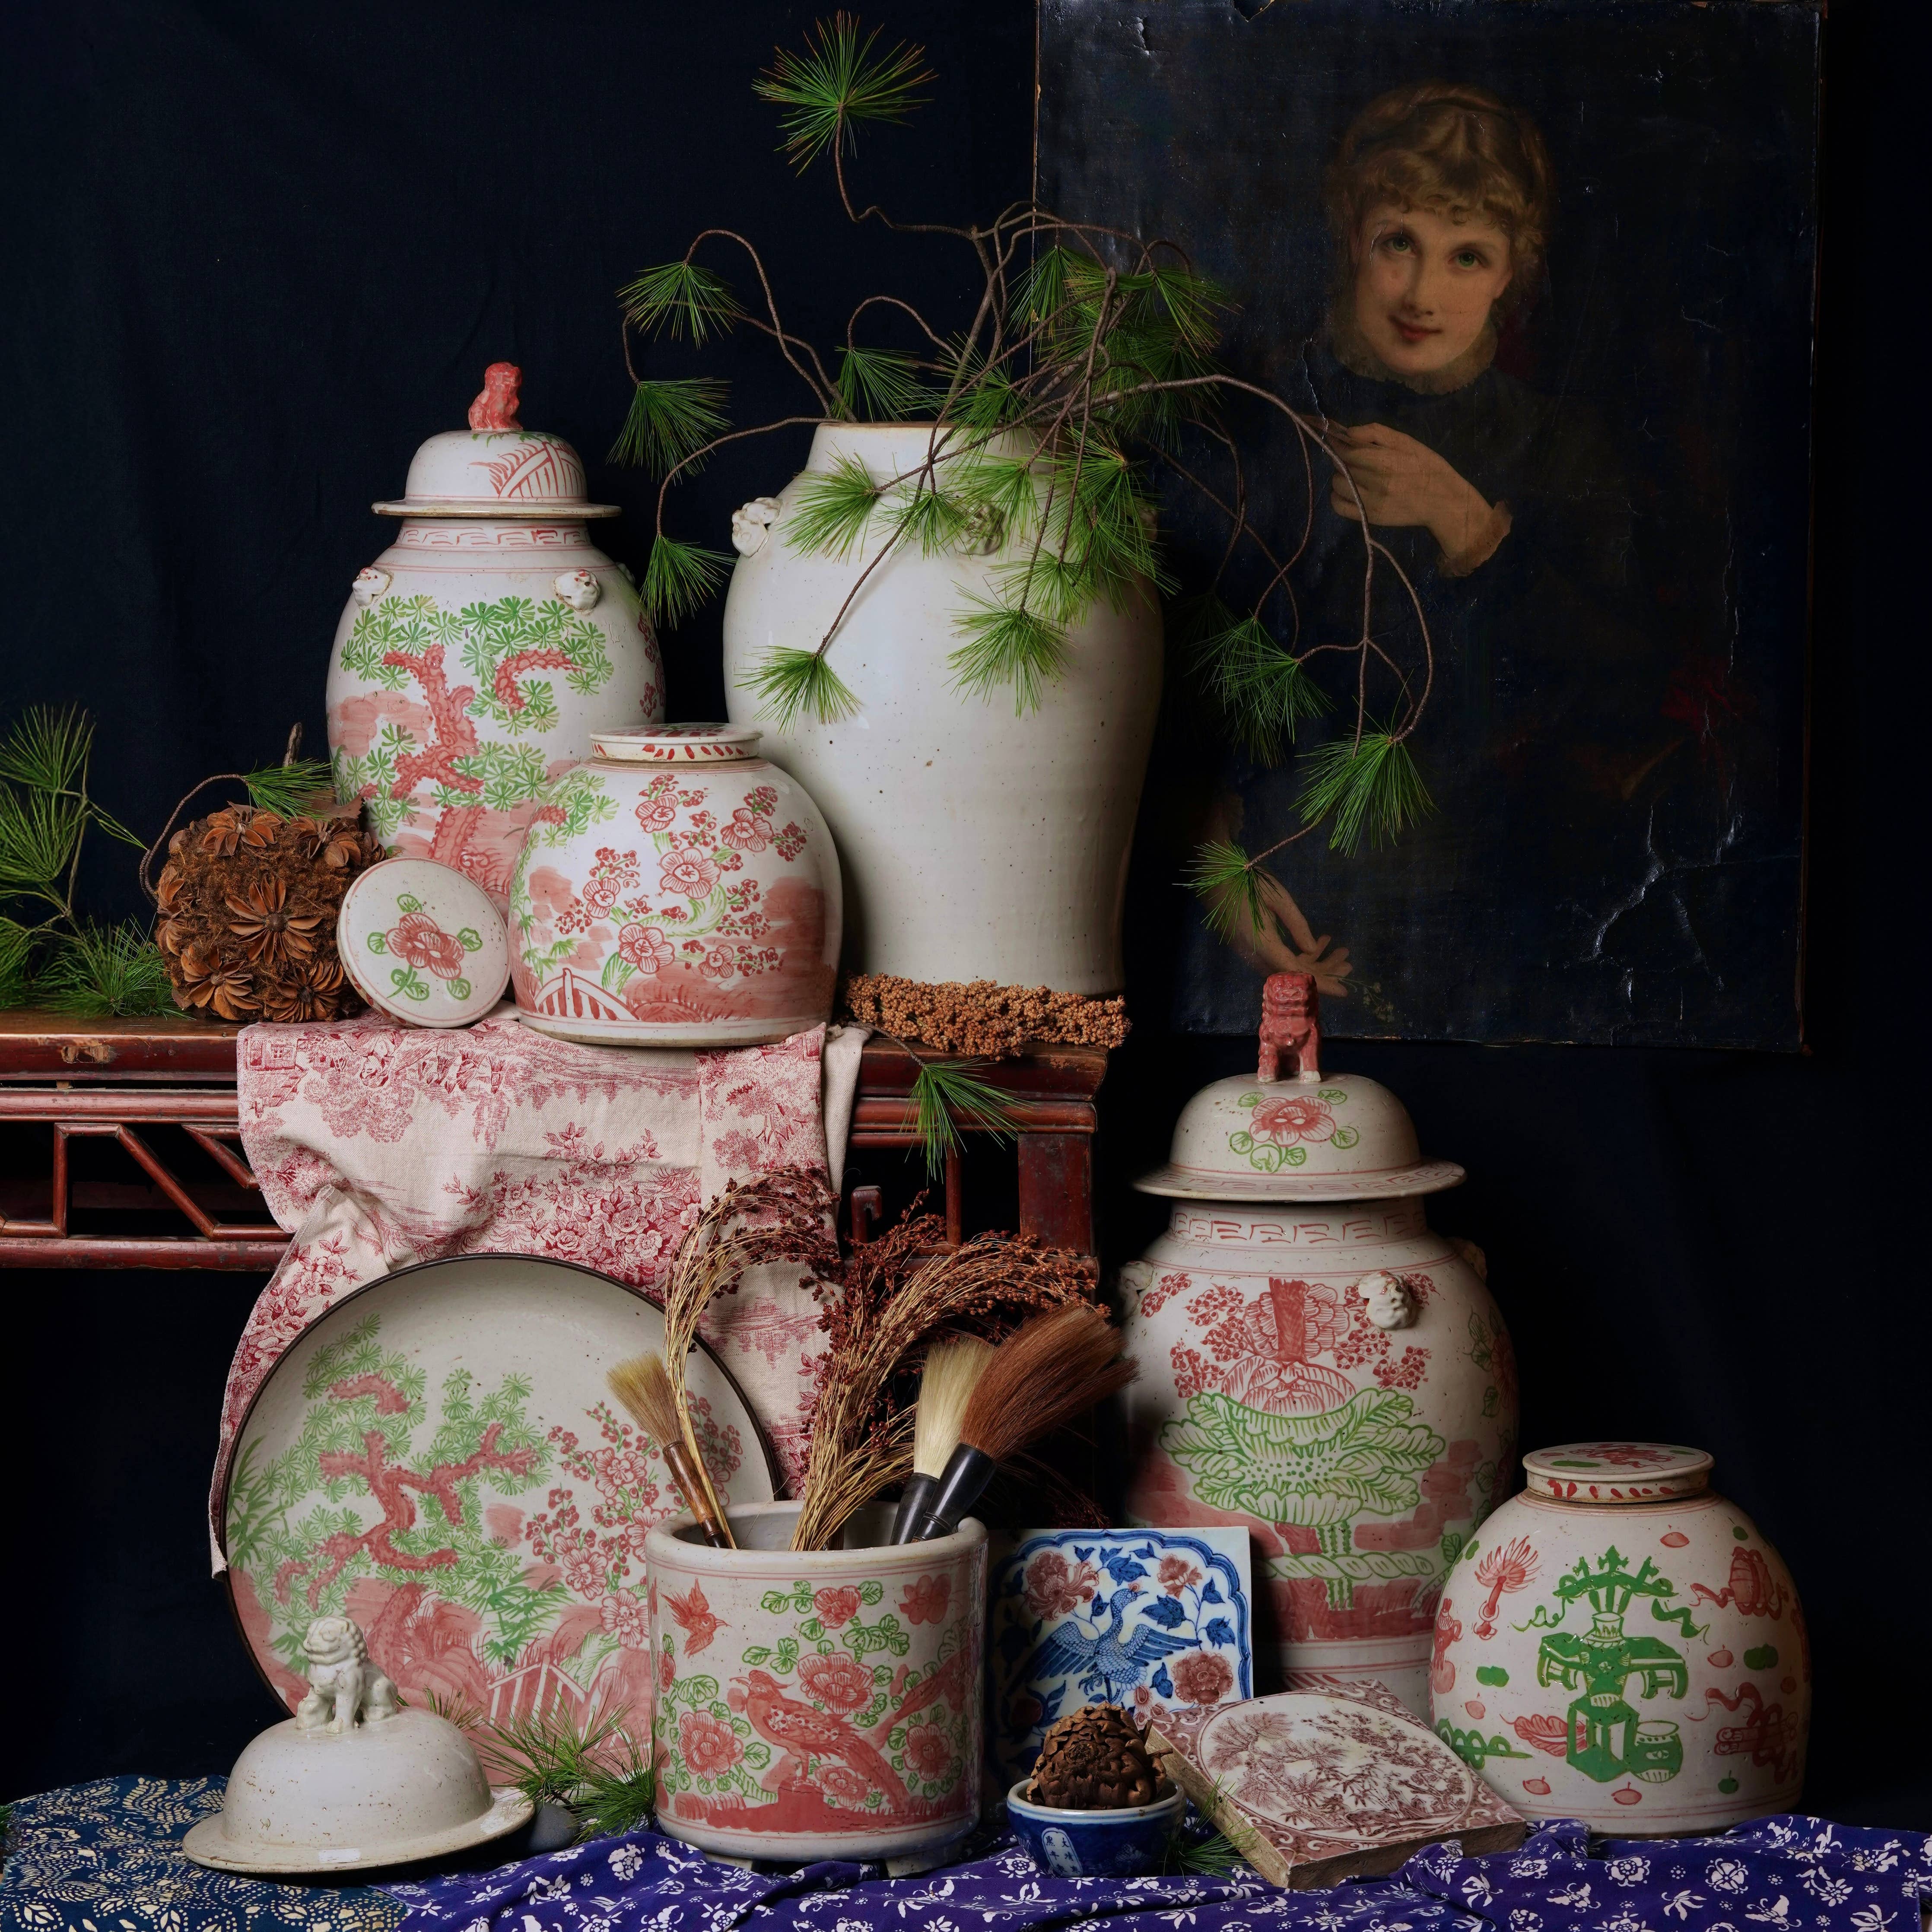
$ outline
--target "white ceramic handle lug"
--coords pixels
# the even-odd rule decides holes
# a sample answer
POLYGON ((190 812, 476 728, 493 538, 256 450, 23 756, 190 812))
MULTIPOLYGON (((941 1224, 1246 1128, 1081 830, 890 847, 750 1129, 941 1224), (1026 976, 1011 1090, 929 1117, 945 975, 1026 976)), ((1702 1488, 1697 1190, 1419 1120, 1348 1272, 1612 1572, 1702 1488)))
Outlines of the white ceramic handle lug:
POLYGON ((370 1660, 363 1630, 352 1620, 343 1616, 318 1618, 310 1623, 302 1642, 310 1690, 296 1708, 294 1721, 302 1732, 342 1734, 352 1732, 359 1723, 384 1721, 397 1715, 400 1706, 395 1686, 370 1660))
POLYGON ((588 570, 578 568, 561 573, 554 579, 554 587, 556 596, 575 611, 589 610, 598 602, 602 589, 596 578, 588 570))
POLYGON ((765 545, 770 528, 781 512, 781 504, 777 498, 767 496, 752 500, 733 513, 731 535, 734 548, 741 556, 753 556, 765 545))
POLYGON ((1375 1270, 1359 1279, 1355 1290, 1365 1304, 1368 1319, 1378 1328, 1390 1331, 1414 1326, 1418 1312, 1414 1294, 1399 1276, 1384 1270, 1375 1270))
POLYGON ((392 581, 391 573, 379 567, 370 566, 359 571, 353 580, 352 593, 356 604, 365 607, 370 605, 386 592, 392 581))
POLYGON ((1480 1281, 1486 1284, 1489 1271, 1485 1251, 1474 1243, 1463 1238, 1450 1236, 1446 1238, 1449 1246, 1472 1270, 1480 1281))
POLYGON ((1146 1261, 1136 1260, 1123 1264, 1118 1270, 1117 1278, 1124 1304, 1137 1307, 1140 1298, 1154 1276, 1154 1267, 1146 1261))

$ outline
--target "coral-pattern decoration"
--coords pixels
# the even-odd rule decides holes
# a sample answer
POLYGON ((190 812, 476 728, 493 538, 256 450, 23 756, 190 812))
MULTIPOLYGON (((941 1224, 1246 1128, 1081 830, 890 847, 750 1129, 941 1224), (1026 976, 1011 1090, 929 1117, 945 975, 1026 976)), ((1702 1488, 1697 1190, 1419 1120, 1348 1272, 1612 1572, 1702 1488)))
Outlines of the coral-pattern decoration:
MULTIPOLYGON (((242 1138, 271 1214, 296 1239, 244 1324, 224 1395, 215 1498, 241 1416, 273 1363, 312 1321, 350 1288, 409 1263, 482 1251, 532 1253, 580 1263, 641 1287, 657 1281, 703 1201, 724 1186, 789 1164, 826 1164, 825 1112, 848 1102, 856 1078, 858 1036, 848 1034, 828 1057, 821 1029, 773 1045, 697 1055, 680 1064, 553 1041, 503 1017, 459 1031, 423 1033, 373 1016, 326 1026, 250 1028, 238 1048, 242 1138)), ((783 1457, 800 1456, 812 1371, 796 1345, 814 1328, 815 1306, 806 1288, 759 1273, 706 1327, 783 1457)))

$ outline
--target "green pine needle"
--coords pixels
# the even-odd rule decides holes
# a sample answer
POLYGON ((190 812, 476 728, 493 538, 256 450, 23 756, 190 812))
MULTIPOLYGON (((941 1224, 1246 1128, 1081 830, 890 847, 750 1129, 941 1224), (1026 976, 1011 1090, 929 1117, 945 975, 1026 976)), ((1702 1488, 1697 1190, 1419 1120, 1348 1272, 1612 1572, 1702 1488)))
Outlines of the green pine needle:
POLYGON ((948 1153, 963 1147, 961 1128, 987 1133, 998 1142, 1010 1142, 1017 1131, 1010 1097, 1000 1089, 978 1078, 974 1070, 980 1062, 922 1061, 911 1090, 916 1111, 916 1124, 929 1179, 941 1174, 948 1153))
POLYGON ((546 1714, 483 1725, 480 1750, 490 1770, 506 1778, 533 1803, 566 1806, 578 1815, 578 1842, 634 1830, 648 1820, 654 1801, 654 1774, 635 1741, 622 1729, 626 1712, 621 1709, 604 1712, 586 1724, 579 1724, 559 1706, 546 1714))
POLYGON ((674 539, 660 532, 654 541, 646 564, 641 595, 647 611, 654 622, 673 628, 704 604, 718 587, 732 560, 722 553, 674 539))
POLYGON ((1384 730, 1337 738, 1302 754, 1303 784, 1296 802, 1305 825, 1314 825, 1333 812, 1334 820, 1329 842, 1330 849, 1353 854, 1366 833, 1376 847, 1394 842, 1403 828, 1436 808, 1406 742, 1384 730))
POLYGON ((897 535, 916 545, 922 555, 929 556, 941 554, 952 546, 960 536, 967 523, 967 506, 956 496, 938 488, 931 477, 922 475, 897 491, 894 529, 897 535))
POLYGON ((645 333, 668 333, 673 340, 682 339, 687 331, 694 345, 701 345, 711 333, 728 333, 744 312, 728 284, 713 272, 685 260, 645 269, 617 293, 628 321, 645 333))
POLYGON ((988 700, 997 687, 1012 686, 1016 716, 1040 708, 1046 682, 1062 675, 1070 659, 1065 630, 1029 610, 963 593, 968 607, 954 617, 953 626, 966 640, 948 656, 958 688, 988 700))
POLYGON ((13 891, 50 898, 64 905, 58 889, 86 824, 88 811, 86 800, 76 794, 32 788, 20 792, 0 790, 0 892, 13 891))
POLYGON ((94 730, 92 719, 82 710, 34 706, 22 712, 0 739, 0 777, 40 791, 58 792, 75 791, 88 762, 94 730))
POLYGON ((760 74, 753 85, 759 96, 787 110, 779 122, 785 138, 783 150, 800 172, 841 142, 850 151, 857 122, 902 123, 925 99, 915 91, 934 78, 923 66, 924 49, 902 43, 886 55, 872 56, 878 30, 862 38, 859 20, 842 11, 808 29, 802 54, 776 49, 772 68, 760 74))
MULTIPOLYGON (((728 386, 719 379, 694 377, 637 381, 625 422, 608 454, 612 463, 644 468, 660 476, 690 458, 727 429, 729 423, 722 406, 728 386)), ((702 466, 701 462, 686 463, 687 475, 702 466)))
POLYGON ((1278 764, 1285 743, 1294 742, 1299 724, 1329 710, 1331 701, 1295 656, 1281 645, 1255 615, 1233 618, 1223 627, 1201 639, 1196 659, 1238 741, 1258 763, 1278 764))
POLYGON ((1242 847, 1231 840, 1214 840, 1201 845, 1184 875, 1184 882, 1202 900, 1204 916, 1210 930, 1224 940, 1231 939, 1244 917, 1257 934, 1264 931, 1266 918, 1258 868, 1242 847))
POLYGON ((299 759, 287 763, 261 767, 243 775, 243 782, 254 805, 285 816, 296 815, 332 793, 331 766, 326 760, 299 759))
POLYGON ((32 996, 32 958, 37 935, 34 929, 0 914, 0 1008, 14 1008, 29 1004, 32 996))
POLYGON ((740 683, 758 698, 761 710, 782 730, 789 729, 800 718, 807 716, 820 723, 830 723, 854 716, 860 709, 858 700, 820 652, 795 647, 778 647, 740 683))
POLYGON ((856 455, 846 454, 836 458, 828 472, 808 474, 796 486, 787 526, 787 539, 794 548, 816 554, 846 558, 863 536, 884 494, 856 455))
POLYGON ((58 940, 52 956, 35 982, 35 996, 55 1010, 87 1017, 147 1017, 176 1010, 164 956, 141 924, 131 921, 107 928, 86 922, 58 940))
POLYGON ((902 422, 921 416, 932 404, 914 358, 898 352, 851 346, 842 348, 836 386, 847 415, 856 420, 877 422, 902 422))

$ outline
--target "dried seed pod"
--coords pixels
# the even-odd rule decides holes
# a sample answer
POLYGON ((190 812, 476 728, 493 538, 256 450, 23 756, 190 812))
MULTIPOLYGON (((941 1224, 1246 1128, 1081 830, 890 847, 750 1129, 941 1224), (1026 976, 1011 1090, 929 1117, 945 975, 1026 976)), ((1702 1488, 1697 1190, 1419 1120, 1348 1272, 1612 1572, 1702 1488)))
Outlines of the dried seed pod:
POLYGON ((1031 1802, 1049 1807, 1081 1810, 1115 1809, 1150 1804, 1160 1795, 1158 1774, 1133 1720, 1119 1706, 1104 1705, 1084 1708, 1058 1720, 1046 1732, 1028 1795, 1031 1802))
POLYGON ((157 889, 160 916, 156 932, 178 1006, 231 1022, 330 1020, 359 1010, 361 1004, 344 974, 335 950, 335 917, 349 882, 381 856, 380 848, 354 817, 328 812, 291 817, 242 804, 226 808, 174 835, 157 889))

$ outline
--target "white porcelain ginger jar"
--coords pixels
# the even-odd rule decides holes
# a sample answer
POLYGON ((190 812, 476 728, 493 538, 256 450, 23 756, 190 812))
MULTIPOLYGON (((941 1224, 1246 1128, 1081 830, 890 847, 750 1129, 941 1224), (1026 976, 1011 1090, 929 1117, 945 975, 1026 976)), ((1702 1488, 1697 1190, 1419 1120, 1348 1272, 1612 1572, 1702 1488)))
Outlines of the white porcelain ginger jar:
POLYGON ((826 1022, 830 1013, 842 928, 839 861, 823 818, 799 783, 759 755, 757 730, 722 724, 675 724, 644 731, 592 734, 592 757, 541 791, 511 885, 512 981, 524 1023, 562 1039, 671 1047, 722 1046, 781 1040, 826 1022))
POLYGON ((883 1545, 891 1512, 878 1507, 861 1513, 833 1550, 790 1550, 798 1504, 774 1502, 729 1511, 736 1549, 715 1549, 701 1540, 688 1516, 652 1528, 646 1538, 649 1615, 659 1686, 652 1727, 658 1828, 716 1855, 794 1861, 836 1858, 930 1860, 977 1823, 980 1806, 987 1531, 970 1517, 952 1534, 911 1545, 883 1545))
POLYGON ((1538 1450, 1523 1457, 1526 1490, 1496 1511, 1462 1552, 1439 1604, 1430 1682, 1437 1731, 1511 1804, 1531 1816, 1574 1817, 1616 1836, 1705 1834, 1757 1816, 1796 1809, 1802 1789, 1810 1702, 1810 1660, 1802 1612, 1786 1565, 1747 1515, 1708 1487, 1710 1455, 1675 1444, 1597 1442, 1538 1450))
MULTIPOLYGON (((855 458, 879 482, 913 476, 927 458, 932 426, 826 424, 817 429, 806 470, 776 496, 757 500, 734 516, 732 539, 739 554, 724 616, 724 663, 730 717, 764 728, 768 754, 808 788, 832 826, 845 869, 849 967, 927 982, 980 980, 1087 994, 1117 992, 1124 982, 1120 928, 1130 844, 1160 694, 1162 650, 1159 609, 1150 590, 1118 611, 1100 602, 1070 628, 1064 673, 1042 682, 1037 708, 1018 712, 1009 686, 982 696, 962 690, 952 658, 962 642, 956 621, 978 600, 995 598, 1002 572, 1022 554, 1000 525, 976 521, 946 549, 928 554, 907 542, 871 569, 891 529, 887 513, 846 556, 825 556, 800 548, 794 536, 802 487, 855 458), (818 647, 850 596, 828 659, 856 701, 852 715, 826 722, 806 714, 782 723, 762 707, 749 682, 774 649, 818 647)), ((1030 446, 1014 437, 994 453, 1023 454, 1030 446)))
POLYGON ((518 425, 516 368, 494 364, 470 415, 470 429, 434 436, 416 452, 403 500, 375 503, 376 513, 402 520, 394 543, 356 578, 332 645, 327 692, 329 740, 338 796, 366 800, 371 825, 391 855, 430 858, 468 874, 503 908, 519 843, 543 784, 587 755, 590 729, 655 724, 663 718, 663 674, 657 641, 631 582, 589 539, 589 521, 620 514, 615 506, 589 502, 578 455, 561 439, 518 425))
POLYGON ((1126 1393, 1132 1462, 1127 1512, 1138 1525, 1244 1525, 1254 1541, 1258 1674, 1299 1690, 1374 1678, 1426 1719, 1432 1636, 1442 1584, 1462 1545, 1510 1486, 1517 1394, 1511 1342, 1486 1284, 1480 1250, 1430 1230, 1421 1197, 1461 1180, 1460 1166, 1421 1159, 1408 1114, 1389 1090, 1362 1076, 1321 1070, 1316 994, 1308 975, 1280 974, 1267 982, 1258 1076, 1216 1082, 1190 1100, 1175 1128, 1171 1163, 1135 1184, 1175 1202, 1167 1233, 1121 1273, 1125 1328, 1140 1373, 1126 1393))

